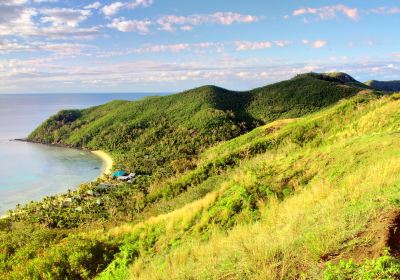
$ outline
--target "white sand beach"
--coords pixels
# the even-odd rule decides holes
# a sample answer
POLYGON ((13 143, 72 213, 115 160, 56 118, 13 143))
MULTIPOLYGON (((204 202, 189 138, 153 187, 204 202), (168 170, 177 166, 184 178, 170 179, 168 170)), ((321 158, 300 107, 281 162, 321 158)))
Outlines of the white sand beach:
POLYGON ((113 160, 111 156, 105 152, 100 150, 96 150, 98 151, 93 151, 91 152, 99 157, 104 161, 105 165, 103 172, 103 174, 111 174, 111 170, 113 166, 113 160))

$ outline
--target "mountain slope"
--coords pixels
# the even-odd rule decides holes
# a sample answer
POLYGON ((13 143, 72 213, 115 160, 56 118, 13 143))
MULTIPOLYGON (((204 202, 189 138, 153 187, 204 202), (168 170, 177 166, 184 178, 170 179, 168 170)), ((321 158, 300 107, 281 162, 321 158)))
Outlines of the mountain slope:
POLYGON ((400 91, 400 81, 385 81, 369 80, 371 81, 367 81, 365 84, 372 88, 383 91, 392 92, 400 91))
MULTIPOLYGON (((86 195, 88 190, 95 190, 100 182, 84 184, 76 191, 29 205, 16 210, 9 220, 0 220, 0 274, 5 279, 93 279, 322 279, 364 279, 366 274, 372 279, 397 279, 400 274, 400 262, 394 258, 400 247, 397 233, 400 190, 399 161, 400 95, 385 95, 345 84, 354 82, 345 77, 332 82, 330 75, 306 74, 281 83, 248 92, 232 92, 213 87, 205 87, 172 96, 180 100, 155 98, 155 104, 166 105, 166 123, 175 129, 189 129, 210 133, 211 122, 221 128, 225 122, 206 112, 210 109, 225 112, 232 122, 249 124, 238 137, 224 141, 215 140, 211 146, 197 150, 192 166, 171 176, 138 176, 131 185, 110 179, 113 186, 92 198, 86 195), (187 112, 201 115, 200 121, 191 119, 187 112), (69 206, 64 206, 65 199, 74 199, 69 206), (268 122, 247 132, 251 126, 268 122), (272 121, 277 116, 292 118, 272 121), (382 258, 386 245, 390 250, 382 258)), ((38 138, 74 145, 83 139, 90 149, 102 144, 96 133, 116 129, 115 122, 129 123, 132 119, 152 123, 160 113, 146 99, 139 102, 119 101, 86 110, 64 112, 51 119, 34 133, 38 138)), ((149 125, 148 134, 155 133, 155 138, 174 137, 169 130, 155 131, 149 125)), ((124 143, 117 143, 113 155, 119 155, 124 143)), ((186 147, 188 142, 173 142, 169 144, 175 147, 186 147)), ((104 133, 103 140, 112 139, 104 133)))
POLYGON ((218 279, 222 278, 237 279, 321 279, 324 273, 327 279, 359 279, 363 270, 373 279, 397 279, 400 275, 400 263, 390 256, 384 257, 377 262, 385 263, 383 269, 375 268, 373 261, 365 262, 365 259, 379 258, 388 246, 394 255, 398 249, 398 243, 390 243, 390 237, 394 240, 399 237, 391 237, 391 229, 397 227, 399 187, 400 183, 399 140, 396 135, 400 130, 398 96, 379 98, 363 95, 341 103, 333 108, 316 113, 307 118, 275 123, 275 130, 268 126, 258 128, 249 135, 245 135, 220 145, 207 152, 202 158, 220 164, 237 155, 243 159, 224 174, 211 176, 199 185, 195 183, 189 188, 197 188, 211 180, 215 190, 202 199, 176 211, 133 226, 126 225, 111 232, 127 236, 122 251, 102 275, 102 279, 108 279, 113 275, 120 279, 218 279), (356 262, 346 268, 333 265, 340 259, 347 260, 352 257, 356 262))
POLYGON ((63 111, 52 117, 30 135, 28 139, 35 142, 60 144, 91 149, 101 149, 112 152, 120 166, 144 174, 156 174, 161 177, 169 176, 191 167, 197 154, 216 143, 234 138, 250 130, 256 126, 281 118, 298 117, 330 105, 341 99, 352 96, 364 88, 361 84, 353 82, 347 83, 335 78, 326 79, 326 75, 306 74, 290 80, 245 92, 235 92, 212 86, 206 86, 169 96, 148 98, 138 101, 116 101, 100 106, 84 110, 75 110, 63 111))
MULTIPOLYGON (((191 174, 198 174, 211 163, 221 169, 227 164, 231 166, 225 173, 213 174, 199 183, 193 180, 186 192, 193 192, 205 185, 212 185, 208 195, 175 211, 146 220, 142 223, 123 225, 102 233, 91 233, 90 238, 104 242, 110 239, 121 240, 120 251, 99 278, 106 279, 203 279, 228 277, 232 279, 297 279, 302 276, 308 279, 320 279, 324 273, 327 279, 360 279, 362 273, 368 273, 372 279, 397 279, 399 262, 389 256, 381 258, 386 245, 396 254, 397 247, 379 240, 386 240, 397 218, 389 215, 398 209, 400 171, 397 133, 400 129, 398 110, 400 105, 398 96, 381 97, 365 94, 340 103, 334 107, 314 114, 306 118, 281 121, 258 128, 248 134, 215 147, 201 156, 204 162, 191 174), (337 259, 357 258, 357 262, 347 265, 346 269, 334 264, 337 259), (375 266, 373 261, 363 262, 369 258, 379 258, 375 266), (380 262, 384 264, 384 269, 375 271, 380 262), (230 163, 234 157, 242 159, 234 164, 230 163)), ((31 263, 28 271, 41 271, 31 263)), ((54 255, 46 252, 49 262, 54 255)), ((71 237, 63 242, 73 242, 71 237)), ((171 180, 178 182, 182 177, 171 180)))

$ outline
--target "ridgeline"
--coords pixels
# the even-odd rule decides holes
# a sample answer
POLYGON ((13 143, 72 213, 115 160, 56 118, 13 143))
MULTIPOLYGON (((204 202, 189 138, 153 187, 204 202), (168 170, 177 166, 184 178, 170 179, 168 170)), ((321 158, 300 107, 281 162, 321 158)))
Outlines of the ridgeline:
POLYGON ((396 92, 400 91, 400 81, 383 81, 371 80, 364 83, 368 86, 377 90, 379 90, 389 92, 396 92))
POLYGON ((333 104, 343 98, 347 98, 356 94, 367 86, 341 75, 333 76, 310 73, 298 76, 290 80, 245 92, 235 92, 213 86, 206 86, 164 97, 152 97, 137 101, 114 101, 101 106, 82 110, 70 110, 62 111, 48 120, 31 134, 28 139, 34 142, 63 145, 98 150, 104 150, 112 153, 119 167, 134 170, 139 173, 164 177, 191 168, 198 153, 217 143, 234 138, 256 127, 278 119, 299 117, 333 104))

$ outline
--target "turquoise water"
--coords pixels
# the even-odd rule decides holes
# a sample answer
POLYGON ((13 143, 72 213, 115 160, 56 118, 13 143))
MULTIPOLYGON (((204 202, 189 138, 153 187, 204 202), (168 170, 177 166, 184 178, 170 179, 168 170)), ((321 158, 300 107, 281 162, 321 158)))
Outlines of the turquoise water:
POLYGON ((150 94, 43 94, 25 94, 23 95, 0 95, 0 214, 4 214, 9 208, 14 208, 16 204, 22 204, 34 200, 39 200, 45 196, 61 193, 69 189, 73 189, 83 182, 92 181, 101 174, 104 167, 101 159, 90 153, 77 150, 22 142, 11 141, 9 139, 24 138, 38 125, 51 115, 62 109, 83 108, 101 104, 115 99, 134 100, 150 94))

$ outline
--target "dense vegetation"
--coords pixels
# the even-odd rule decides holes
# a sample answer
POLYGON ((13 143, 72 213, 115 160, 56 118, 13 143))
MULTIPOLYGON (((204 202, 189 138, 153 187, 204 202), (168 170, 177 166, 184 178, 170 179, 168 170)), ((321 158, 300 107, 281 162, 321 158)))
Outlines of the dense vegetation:
POLYGON ((193 162, 199 152, 221 141, 232 139, 257 126, 281 118, 298 117, 317 110, 357 93, 364 85, 351 82, 349 86, 337 79, 321 75, 310 74, 298 76, 294 79, 246 92, 234 92, 212 86, 206 86, 169 96, 148 98, 138 101, 116 101, 100 106, 84 110, 72 110, 62 111, 48 120, 29 136, 29 140, 44 143, 60 144, 91 149, 101 149, 111 152, 120 166, 139 173, 165 177, 193 168, 193 162))
MULTIPOLYGON (((111 216, 114 222, 136 219, 137 215, 150 205, 171 198, 180 182, 159 188, 154 186, 165 186, 164 181, 196 168, 198 161, 198 154, 219 142, 234 138, 262 124, 281 118, 299 117, 335 103, 340 99, 352 96, 366 87, 345 74, 329 75, 311 73, 297 76, 290 80, 245 92, 234 92, 212 86, 207 86, 165 97, 154 97, 132 102, 126 101, 116 101, 100 106, 83 110, 72 110, 62 111, 48 120, 28 137, 31 141, 105 150, 112 154, 116 162, 116 168, 122 168, 139 174, 132 185, 120 183, 118 188, 106 193, 106 199, 86 196, 88 190, 96 191, 97 183, 82 186, 77 192, 56 198, 46 198, 45 203, 34 203, 17 218, 43 223, 50 227, 69 228, 93 221, 107 221, 111 216), (74 199, 67 209, 63 201, 70 198, 74 199)), ((224 171, 226 163, 219 166, 210 165, 205 167, 203 173, 218 173, 224 171)), ((208 175, 198 174, 195 179, 189 177, 187 182, 181 183, 188 186, 194 180, 204 180, 208 175)))
POLYGON ((372 81, 367 81, 365 84, 372 88, 388 92, 395 92, 400 91, 400 81, 384 81, 370 80, 372 81))
POLYGON ((76 191, 18 208, 0 223, 0 274, 7 279, 152 279, 399 279, 400 261, 396 258, 400 252, 400 235, 396 229, 400 223, 400 165, 399 161, 400 95, 384 95, 373 92, 344 73, 324 74, 312 73, 248 92, 232 92, 213 87, 206 87, 167 97, 160 97, 134 102, 119 101, 82 111, 63 111, 50 119, 30 136, 31 140, 96 149, 106 149, 114 156, 117 165, 140 173, 131 184, 118 182, 110 177, 83 185, 76 191), (143 124, 141 133, 131 134, 132 130, 118 130, 122 125, 143 124), (151 160, 157 171, 140 169, 142 159, 151 160), (99 185, 105 179, 114 185, 109 189, 100 189, 99 185), (165 155, 157 144, 157 138, 170 153, 165 155), (185 168, 173 168, 181 159, 185 159, 185 168), (176 131, 192 132, 190 139, 176 131), (141 155, 143 159, 130 158, 132 155, 141 155), (194 144, 189 152, 183 148, 194 144), (127 137, 122 142, 117 135, 127 137), (219 129, 223 137, 217 136, 219 129))

